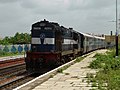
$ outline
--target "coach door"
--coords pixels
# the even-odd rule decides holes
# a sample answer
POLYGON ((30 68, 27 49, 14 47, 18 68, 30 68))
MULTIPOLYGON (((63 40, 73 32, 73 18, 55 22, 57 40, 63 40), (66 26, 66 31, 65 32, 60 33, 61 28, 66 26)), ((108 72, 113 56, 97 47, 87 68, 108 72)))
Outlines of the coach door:
POLYGON ((55 43, 56 51, 59 51, 57 52, 62 51, 62 39, 61 32, 58 30, 56 30, 55 33, 55 43))
POLYGON ((73 32, 73 40, 75 40, 74 44, 73 45, 73 49, 78 49, 78 40, 79 38, 78 33, 73 32))

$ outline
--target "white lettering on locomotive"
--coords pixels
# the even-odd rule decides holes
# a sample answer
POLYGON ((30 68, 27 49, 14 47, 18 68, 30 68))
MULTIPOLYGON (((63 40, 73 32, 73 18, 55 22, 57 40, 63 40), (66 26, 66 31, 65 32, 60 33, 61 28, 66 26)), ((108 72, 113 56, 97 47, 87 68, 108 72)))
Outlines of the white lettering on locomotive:
POLYGON ((33 27, 34 30, 41 30, 41 27, 33 27))
POLYGON ((52 28, 50 27, 46 27, 43 29, 48 30, 52 30, 52 28))

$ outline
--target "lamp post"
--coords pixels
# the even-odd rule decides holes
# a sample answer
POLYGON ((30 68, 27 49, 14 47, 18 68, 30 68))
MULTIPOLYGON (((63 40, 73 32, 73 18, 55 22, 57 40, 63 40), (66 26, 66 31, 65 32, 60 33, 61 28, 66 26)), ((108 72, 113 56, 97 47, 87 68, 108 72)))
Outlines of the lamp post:
POLYGON ((117 19, 117 0, 116 1, 116 57, 118 57, 118 28, 117 25, 118 27, 117 22, 118 24, 117 19))

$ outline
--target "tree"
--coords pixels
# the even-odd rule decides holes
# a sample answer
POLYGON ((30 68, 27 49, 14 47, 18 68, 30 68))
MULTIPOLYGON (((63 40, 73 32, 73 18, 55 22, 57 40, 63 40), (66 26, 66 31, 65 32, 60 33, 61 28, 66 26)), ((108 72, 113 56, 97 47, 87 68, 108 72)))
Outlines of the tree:
POLYGON ((21 34, 18 32, 17 32, 14 37, 6 37, 2 40, 0 40, 0 44, 6 45, 9 44, 29 44, 31 40, 31 35, 26 33, 21 33, 21 34))

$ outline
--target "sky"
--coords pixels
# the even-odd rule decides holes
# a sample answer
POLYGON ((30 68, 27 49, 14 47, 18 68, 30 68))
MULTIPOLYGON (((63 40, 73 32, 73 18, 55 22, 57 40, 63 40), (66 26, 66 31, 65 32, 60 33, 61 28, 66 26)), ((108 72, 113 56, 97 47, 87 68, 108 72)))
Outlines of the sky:
MULTIPOLYGON (((23 33, 30 33, 31 27, 32 24, 34 23, 45 19, 52 22, 56 22, 65 27, 68 28, 70 27, 79 32, 87 33, 102 34, 110 34, 110 30, 111 32, 112 30, 114 35, 116 30, 115 22, 110 22, 116 20, 116 0, 0 0, 0 37, 10 36, 14 36, 16 32, 23 33)), ((118 17, 120 17, 119 10, 120 12, 120 1, 118 0, 118 17)))

